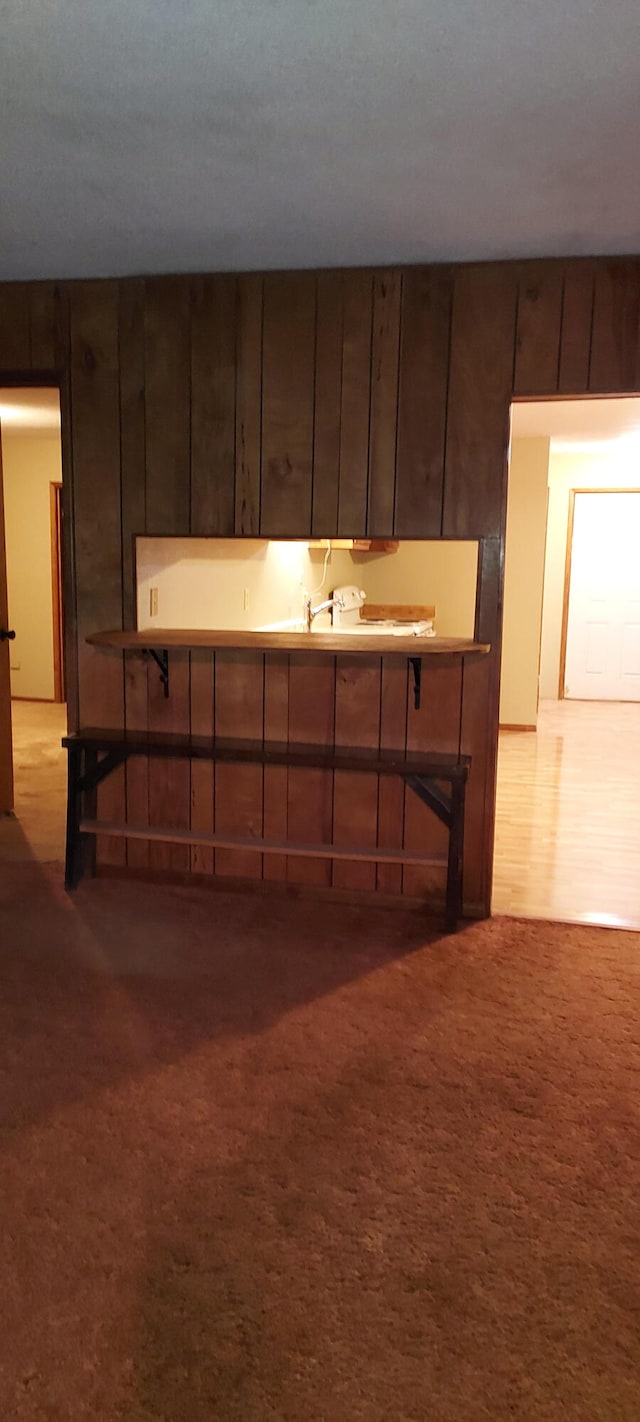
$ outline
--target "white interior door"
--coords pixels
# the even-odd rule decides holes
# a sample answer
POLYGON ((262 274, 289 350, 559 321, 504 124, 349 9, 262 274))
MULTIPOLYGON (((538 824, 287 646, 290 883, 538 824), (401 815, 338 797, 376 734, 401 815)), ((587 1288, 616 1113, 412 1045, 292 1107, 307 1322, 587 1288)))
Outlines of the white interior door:
POLYGON ((565 667, 565 697, 577 699, 640 701, 640 492, 590 493, 575 493, 565 667))

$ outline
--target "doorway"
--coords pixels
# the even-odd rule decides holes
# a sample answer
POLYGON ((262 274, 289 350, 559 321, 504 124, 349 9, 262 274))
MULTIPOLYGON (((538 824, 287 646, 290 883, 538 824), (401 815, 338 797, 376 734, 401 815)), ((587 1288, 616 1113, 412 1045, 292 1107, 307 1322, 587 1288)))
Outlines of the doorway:
POLYGON ((640 492, 632 490, 571 489, 570 495, 569 524, 559 690, 560 697, 582 700, 615 701, 640 701, 640 492))
POLYGON ((59 390, 50 388, 0 388, 0 625, 6 634, 0 646, 0 811, 7 817, 0 824, 0 853, 13 857, 22 853, 49 860, 62 857, 64 842, 65 765, 60 740, 66 729, 66 706, 64 700, 64 611, 62 591, 62 468, 59 390))
POLYGON ((634 591, 638 575, 636 510, 640 511, 640 400, 634 397, 610 399, 529 401, 513 406, 509 502, 512 497, 511 469, 529 470, 519 492, 529 502, 519 524, 525 552, 508 542, 513 519, 508 517, 505 590, 505 625, 501 711, 510 704, 508 721, 501 713, 498 766, 493 912, 640 927, 640 599, 634 591), (530 623, 511 618, 519 660, 509 659, 509 617, 517 603, 509 586, 509 565, 516 582, 525 569, 530 623), (577 508, 580 546, 575 563, 568 553, 574 546, 577 508), (573 633, 569 625, 569 602, 578 606, 573 633), (522 700, 507 700, 510 685, 522 700), (591 530, 586 542, 582 539, 583 523, 591 530), (619 511, 626 510, 623 529, 619 511))

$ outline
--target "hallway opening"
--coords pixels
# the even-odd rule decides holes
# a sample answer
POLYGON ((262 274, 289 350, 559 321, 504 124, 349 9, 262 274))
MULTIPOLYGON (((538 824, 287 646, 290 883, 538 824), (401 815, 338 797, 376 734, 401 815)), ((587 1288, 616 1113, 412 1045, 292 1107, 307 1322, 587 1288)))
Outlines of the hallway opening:
POLYGON ((60 397, 57 388, 25 387, 0 388, 0 618, 3 635, 0 651, 0 813, 13 813, 22 833, 18 841, 42 859, 60 858, 63 854, 65 798, 64 761, 60 740, 66 728, 62 554, 62 467, 60 397))
POLYGON ((497 793, 493 912, 640 927, 640 597, 636 540, 629 534, 631 513, 640 508, 640 399, 619 398, 519 402, 512 407, 497 793))

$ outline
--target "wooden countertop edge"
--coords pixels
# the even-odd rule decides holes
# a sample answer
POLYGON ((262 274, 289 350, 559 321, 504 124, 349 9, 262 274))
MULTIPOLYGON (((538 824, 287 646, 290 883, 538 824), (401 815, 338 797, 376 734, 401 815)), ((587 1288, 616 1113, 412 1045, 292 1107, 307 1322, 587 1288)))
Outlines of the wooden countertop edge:
POLYGON ((144 631, 105 630, 90 634, 85 640, 91 645, 131 651, 148 649, 161 650, 191 650, 204 649, 325 653, 333 655, 358 654, 408 656, 461 655, 477 657, 487 655, 491 646, 460 638, 376 635, 368 634, 259 632, 202 630, 148 629, 144 631))

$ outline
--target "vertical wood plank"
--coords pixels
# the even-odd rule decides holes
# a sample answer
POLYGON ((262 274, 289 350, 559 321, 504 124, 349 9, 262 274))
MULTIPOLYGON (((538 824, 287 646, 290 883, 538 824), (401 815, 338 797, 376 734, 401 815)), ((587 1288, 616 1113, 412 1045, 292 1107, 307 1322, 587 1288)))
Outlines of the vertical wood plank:
POLYGON ((516 277, 513 263, 459 268, 455 275, 446 451, 443 524, 443 535, 462 538, 497 535, 503 530, 505 518, 510 404, 512 394, 516 309, 516 277))
POLYGON ((317 303, 315 371, 314 441, 312 531, 315 536, 336 536, 338 531, 339 479, 340 465, 340 420, 342 373, 343 313, 343 278, 341 272, 321 272, 317 278, 317 303))
POLYGON ((338 533, 347 536, 365 536, 367 525, 372 322, 373 310, 373 274, 367 270, 346 272, 343 277, 343 330, 338 533))
MULTIPOLYGON (((191 497, 190 530, 196 536, 233 535, 235 513, 236 341, 237 282, 233 275, 197 278, 193 284, 191 323, 191 497)), ((211 655, 191 654, 191 728, 193 733, 213 736, 215 720, 214 693, 214 663, 211 655)), ((212 763, 196 760, 191 763, 191 828, 212 833, 214 824, 214 769, 212 763)), ((191 850, 191 867, 194 872, 209 874, 214 871, 214 850, 193 846, 191 850)))
MULTIPOLYGON (((190 505, 190 282, 182 278, 158 278, 145 283, 145 410, 147 534, 154 535, 183 535, 189 533, 190 505)), ((170 824, 186 828, 189 824, 190 798, 190 767, 187 762, 153 759, 149 765, 149 816, 151 824, 170 824)), ((189 663, 187 654, 174 654, 171 658, 171 697, 164 698, 157 674, 149 670, 148 689, 149 728, 153 730, 188 733, 190 721, 189 700, 189 663)), ((190 856, 189 846, 150 844, 149 865, 157 869, 189 870, 190 856)))
MULTIPOLYGON (((264 739, 286 744, 288 739, 289 711, 289 657, 286 653, 268 652, 265 657, 264 708, 264 739)), ((276 840, 286 840, 288 833, 288 772, 285 766, 264 766, 264 837, 276 840)), ((287 876, 287 856, 270 854, 263 857, 263 878, 285 880, 287 876)))
POLYGON ((17 374, 30 371, 31 366, 29 292, 29 283, 0 283, 0 372, 17 374))
POLYGON ((599 394, 623 394, 637 391, 640 380, 640 259, 600 262, 596 270, 589 380, 589 391, 599 394))
MULTIPOLYGON (((289 718, 288 739, 291 744, 305 742, 331 747, 334 743, 335 697, 335 659, 317 653, 291 654, 289 677, 289 718)), ((332 837, 333 797, 333 774, 319 769, 290 768, 288 775, 288 835, 294 842, 329 843, 332 837)), ((298 883, 328 885, 331 881, 331 861, 324 859, 300 859, 288 858, 287 878, 298 883)))
MULTIPOLYGON (((190 664, 188 652, 172 651, 170 655, 170 696, 165 698, 156 663, 150 663, 148 670, 148 729, 163 734, 188 733, 190 724, 190 664)), ((153 758, 149 760, 148 779, 149 824, 188 829, 190 821, 190 763, 185 761, 153 758)), ((149 845, 149 867, 155 870, 185 873, 190 869, 190 845, 175 845, 152 841, 149 845)))
MULTIPOLYGON (((214 660, 211 652, 195 650, 191 652, 190 701, 190 726, 192 734, 213 738, 215 720, 214 697, 214 660)), ((192 830, 212 834, 214 826, 214 762, 198 760, 191 762, 191 795, 190 826, 192 830)), ((190 855, 191 872, 210 875, 214 868, 214 851, 206 846, 192 845, 190 855)))
POLYGON ((584 393, 588 390, 593 310, 594 282, 594 264, 590 261, 566 262, 564 270, 562 315, 558 392, 567 395, 584 393))
POLYGON ((563 271, 561 262, 525 262, 519 270, 514 393, 518 395, 535 395, 546 396, 555 394, 558 384, 563 286, 563 271))
MULTIPOLYGON (((0 817, 14 810, 14 796, 11 689, 10 684, 10 642, 0 642, 0 817)), ((0 627, 7 627, 9 623, 7 576, 5 550, 4 484, 3 479, 1 425, 0 421, 0 627)))
POLYGON ((190 510, 190 291, 188 282, 181 278, 159 278, 146 281, 145 316, 145 398, 147 489, 147 532, 153 536, 174 536, 188 534, 190 510))
MULTIPOLYGON (((378 749, 380 737, 381 656, 352 658, 346 654, 336 657, 335 724, 335 745, 378 749)), ((378 798, 377 776, 356 772, 335 771, 334 778, 333 835, 335 843, 375 848, 377 840, 378 798)), ((332 882, 335 887, 373 891, 376 883, 376 864, 333 860, 332 865, 332 882)))
POLYGON ((55 339, 55 284, 51 282, 37 282, 29 285, 29 309, 30 355, 32 369, 40 371, 53 371, 56 366, 55 339))
POLYGON ((316 304, 316 275, 305 272, 267 274, 264 279, 263 299, 262 456, 260 529, 264 536, 299 536, 310 532, 312 504, 313 425, 316 304))
POLYGON ((191 329, 191 532, 200 536, 214 535, 230 536, 234 533, 235 501, 236 378, 236 326, 237 282, 234 276, 215 276, 195 279, 193 284, 191 329))
POLYGON ((440 535, 442 516, 446 420, 453 279, 452 269, 446 267, 406 269, 403 273, 397 439, 395 533, 401 537, 436 537, 440 535))
MULTIPOLYGON (((389 657, 383 657, 380 714, 380 745, 382 749, 405 750, 406 744, 409 685, 408 678, 408 664, 389 657)), ((404 782, 397 776, 380 776, 378 791, 378 843, 381 848, 398 849, 404 845, 404 814, 405 792, 404 782)), ((377 864, 376 886, 381 892, 400 894, 402 889, 402 865, 377 864)))
MULTIPOLYGON (((426 657, 423 661, 421 705, 417 710, 414 705, 411 676, 407 720, 407 750, 455 753, 459 750, 462 702, 462 670, 460 664, 433 668, 426 657)), ((446 854, 448 841, 447 830, 408 788, 405 797, 405 816, 404 843, 406 848, 426 853, 446 854)), ((443 900, 447 869, 404 865, 403 870, 403 893, 443 900)))
POLYGON ((235 534, 257 534, 260 527, 260 482, 262 434, 261 429, 262 345, 262 277, 250 273, 238 276, 237 299, 236 393, 236 441, 235 534))
MULTIPOLYGON (((135 628, 137 624, 135 555, 135 537, 144 533, 146 528, 145 401, 145 288, 142 279, 120 282, 119 299, 120 435, 121 454, 123 622, 124 628, 135 628)), ((148 723, 148 673, 146 660, 139 656, 127 656, 125 660, 125 726, 132 730, 146 730, 148 723)), ((132 823, 144 825, 149 823, 148 762, 143 756, 128 760, 125 769, 127 819, 132 823)), ((127 864, 133 868, 147 868, 149 863, 149 845, 143 840, 128 840, 126 844, 127 864)))
MULTIPOLYGON (((215 736, 243 737, 262 740, 264 720, 264 655, 227 651, 215 653, 215 736)), ((220 764, 215 765, 215 830, 243 837, 261 837, 263 830, 263 771, 260 765, 220 764)), ((262 856, 258 851, 215 849, 215 874, 237 877, 262 878, 262 856)))
MULTIPOLYGON (((71 356, 71 413, 73 436, 73 460, 79 714, 84 725, 122 726, 124 711, 123 658, 86 645, 86 635, 103 627, 122 627, 122 576, 119 383, 118 354, 118 288, 115 282, 88 282, 72 287, 70 311, 71 356)), ((98 814, 115 821, 125 812, 125 785, 122 767, 98 788, 98 814)), ((122 864, 125 860, 124 840, 97 840, 99 862, 122 864)))
POLYGON ((400 319, 402 276, 399 271, 389 270, 374 274, 373 321, 369 463, 368 532, 372 536, 392 536, 394 525, 400 319))
POLYGON ((488 914, 490 910, 494 847, 496 770, 497 761, 503 590, 504 586, 504 540, 496 538, 483 540, 480 545, 475 630, 476 641, 491 643, 491 653, 479 662, 466 664, 464 670, 462 733, 462 752, 473 757, 466 799, 464 869, 464 901, 467 912, 488 914))
POLYGON ((73 430, 71 404, 71 346, 69 286, 65 283, 56 284, 54 298, 54 361, 60 384, 60 402, 63 488, 62 493, 63 520, 62 531, 62 575, 63 587, 65 687, 68 729, 73 732, 79 728, 79 700, 75 508, 73 465, 73 430))

